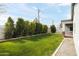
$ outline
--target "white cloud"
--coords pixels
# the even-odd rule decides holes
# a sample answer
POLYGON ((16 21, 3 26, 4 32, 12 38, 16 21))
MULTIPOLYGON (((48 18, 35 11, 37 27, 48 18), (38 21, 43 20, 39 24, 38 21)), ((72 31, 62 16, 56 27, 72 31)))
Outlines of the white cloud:
POLYGON ((33 7, 35 6, 31 7, 36 10, 37 10, 37 7, 33 7))
POLYGON ((62 11, 63 6, 64 7, 68 7, 66 6, 70 7, 72 5, 69 3, 47 3, 46 5, 51 8, 57 9, 56 10, 57 13, 61 13, 62 11))
MULTIPOLYGON (((7 19, 10 15, 14 21, 18 21, 16 20, 18 17, 21 17, 25 19, 28 20, 30 17, 28 18, 26 15, 27 15, 29 14, 33 16, 36 16, 37 17, 37 8, 34 6, 31 8, 27 4, 15 4, 15 6, 12 6, 12 8, 17 8, 12 10, 12 11, 20 12, 21 13, 21 16, 15 16, 15 15, 5 14, 5 15, 2 15, 0 16, 0 24, 4 24, 7 21, 7 19), (23 17, 24 14, 26 17, 23 17), (28 19, 26 19, 26 17, 28 18, 28 19), (16 10, 17 9, 17 10, 16 10)), ((71 5, 66 3, 62 3, 61 4, 59 3, 57 4, 57 3, 49 3, 49 4, 45 4, 48 5, 49 7, 55 6, 57 8, 57 11, 56 12, 61 13, 61 9, 60 8, 58 8, 58 6, 67 6, 67 5, 71 5)), ((48 19, 49 20, 51 18, 54 17, 54 16, 51 17, 50 15, 48 15, 42 11, 42 12, 40 12, 40 18, 42 18, 40 20, 42 22, 42 20, 44 21, 43 23, 46 23, 47 20, 46 19, 48 19), (48 18, 49 18, 49 19, 48 18)), ((70 14, 67 15, 68 20, 70 18, 70 14)), ((48 25, 51 25, 51 21, 49 23, 47 22, 48 25)), ((33 19, 30 19, 29 21, 32 21, 33 19)), ((11 5, 9 6, 10 7, 11 5)), ((8 4, 9 5, 9 4, 8 4)), ((57 23, 58 23, 58 22, 57 23)), ((56 24, 57 25, 57 24, 56 24)))
POLYGON ((4 25, 6 23, 9 16, 13 19, 14 23, 16 23, 17 19, 21 17, 22 18, 25 20, 32 21, 34 20, 32 19, 28 20, 26 17, 20 16, 16 16, 8 14, 2 14, 4 15, 0 15, 0 25, 4 25))
POLYGON ((62 3, 58 5, 63 5, 63 6, 67 5, 71 5, 71 3, 62 3))
MULTIPOLYGON (((26 15, 27 14, 36 15, 37 11, 36 13, 36 10, 32 9, 27 6, 27 4, 17 4, 11 8, 16 8, 18 11, 19 12, 24 15, 25 14, 26 15)), ((13 21, 16 22, 18 17, 22 17, 23 19, 27 20, 29 19, 25 19, 27 18, 23 16, 17 16, 19 15, 16 16, 7 12, 8 13, 0 13, 0 25, 4 25, 7 20, 7 19, 9 16, 13 18, 11 19, 15 20, 13 21)), ((5 4, 8 8, 13 5, 13 4, 8 5, 10 4, 5 4)), ((28 21, 32 21, 32 19, 31 19, 28 21)), ((8 12, 10 9, 8 10, 7 8, 8 12)), ((13 10, 12 9, 12 11, 13 11, 13 10)))
POLYGON ((6 22, 9 16, 14 20, 15 23, 17 20, 16 21, 17 17, 18 16, 15 16, 7 14, 2 14, 4 15, 0 15, 0 25, 4 25, 6 22))
POLYGON ((1 15, 0 18, 0 25, 5 25, 3 24, 7 21, 8 15, 1 15))
POLYGON ((40 18, 44 18, 44 19, 48 18, 48 15, 41 13, 40 14, 40 18))
POLYGON ((27 6, 29 5, 26 4, 19 4, 18 6, 20 7, 18 9, 25 14, 29 13, 33 14, 37 11, 36 10, 35 11, 36 7, 33 7, 33 9, 27 6))
POLYGON ((68 13, 67 15, 67 19, 71 19, 71 13, 68 13))
POLYGON ((26 9, 20 9, 21 13, 24 14, 28 14, 35 15, 36 13, 36 11, 29 8, 24 8, 26 9))
POLYGON ((4 4, 0 4, 0 14, 6 13, 7 12, 6 9, 6 5, 4 4))
POLYGON ((45 5, 51 6, 49 7, 54 6, 70 6, 72 4, 70 3, 48 3, 45 5))

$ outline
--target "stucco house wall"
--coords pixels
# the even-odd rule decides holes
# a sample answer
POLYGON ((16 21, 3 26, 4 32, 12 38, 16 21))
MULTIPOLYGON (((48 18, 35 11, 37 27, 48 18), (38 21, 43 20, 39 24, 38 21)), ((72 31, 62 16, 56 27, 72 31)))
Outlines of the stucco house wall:
POLYGON ((4 39, 4 31, 2 27, 0 27, 0 40, 3 39, 4 39))
POLYGON ((66 20, 68 21, 63 21, 62 26, 62 32, 67 31, 69 31, 68 25, 67 27, 64 25, 68 24, 72 24, 74 22, 70 20, 66 20))
POLYGON ((78 56, 79 54, 79 4, 75 4, 74 8, 74 12, 73 21, 73 29, 74 29, 73 33, 74 35, 73 34, 74 38, 73 36, 74 41, 77 54, 78 56))
POLYGON ((62 20, 61 23, 62 27, 61 25, 62 32, 65 37, 73 37, 73 21, 70 19, 66 20, 62 20))

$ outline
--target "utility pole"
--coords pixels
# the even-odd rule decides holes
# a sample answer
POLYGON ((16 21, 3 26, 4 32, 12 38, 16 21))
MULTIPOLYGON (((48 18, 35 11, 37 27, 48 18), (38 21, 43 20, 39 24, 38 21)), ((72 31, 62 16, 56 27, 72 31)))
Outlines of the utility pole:
POLYGON ((38 12, 37 13, 38 17, 37 15, 38 21, 40 21, 40 17, 39 12, 40 14, 40 9, 38 7, 38 12))

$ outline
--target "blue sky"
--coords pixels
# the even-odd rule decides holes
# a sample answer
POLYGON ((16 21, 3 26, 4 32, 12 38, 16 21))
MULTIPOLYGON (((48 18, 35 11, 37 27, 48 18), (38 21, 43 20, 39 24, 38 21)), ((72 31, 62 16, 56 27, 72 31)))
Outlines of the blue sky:
POLYGON ((8 4, 0 4, 4 6, 0 6, 0 10, 2 7, 2 9, 6 11, 7 12, 1 13, 0 14, 0 25, 5 25, 3 24, 7 21, 7 17, 11 16, 14 21, 16 22, 18 17, 21 17, 25 19, 26 20, 33 21, 34 18, 37 17, 37 10, 39 7, 40 11, 40 22, 49 26, 53 23, 56 25, 60 24, 61 20, 71 19, 70 18, 71 14, 70 16, 71 12, 71 4, 60 3, 56 4, 58 3, 54 4, 56 3, 25 3, 27 4, 23 3, 25 4, 21 3, 17 3, 15 4, 12 3, 8 4))

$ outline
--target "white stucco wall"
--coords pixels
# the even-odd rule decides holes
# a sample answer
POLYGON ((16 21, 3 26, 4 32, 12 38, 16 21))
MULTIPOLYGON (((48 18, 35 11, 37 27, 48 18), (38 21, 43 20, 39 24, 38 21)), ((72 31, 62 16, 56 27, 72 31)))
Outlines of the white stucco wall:
POLYGON ((65 30, 66 32, 70 32, 70 27, 69 26, 65 26, 65 30))
POLYGON ((0 28, 0 39, 4 39, 4 32, 3 28, 0 28))
POLYGON ((74 12, 73 23, 73 31, 74 29, 73 36, 75 37, 73 37, 76 49, 77 55, 79 55, 79 4, 76 4, 74 8, 74 12))

